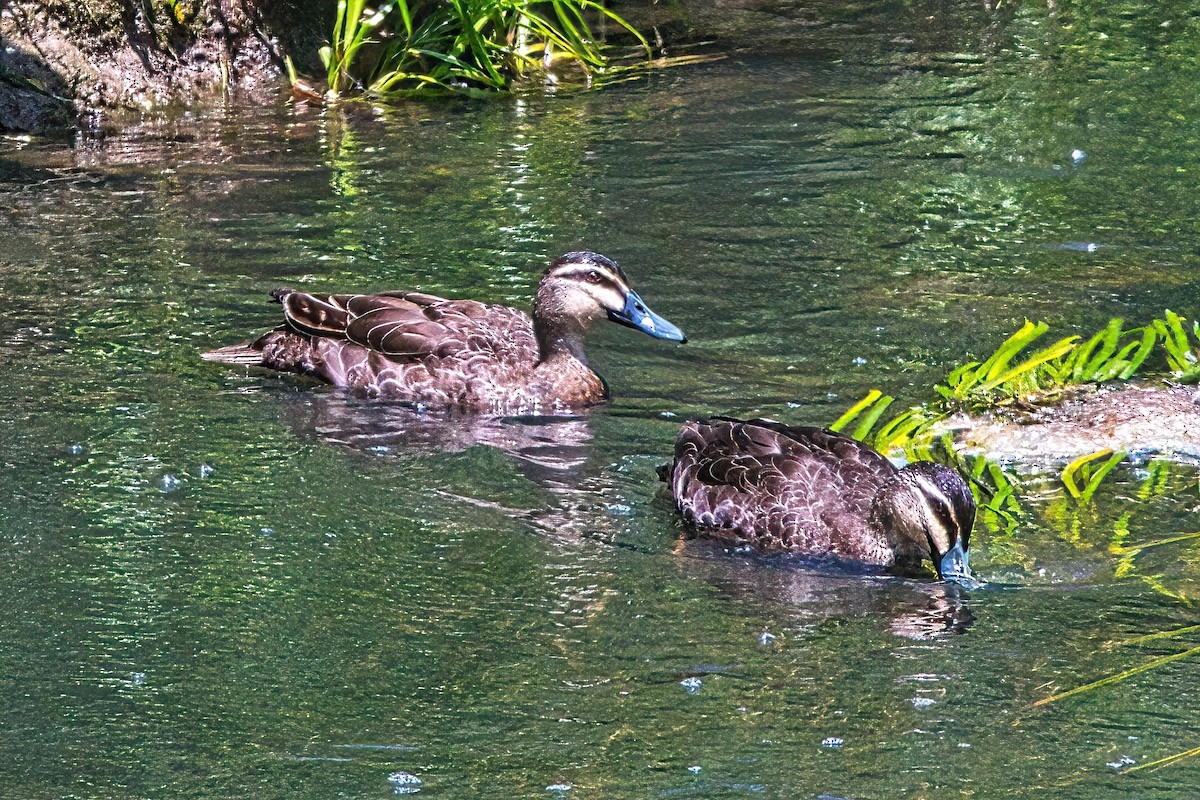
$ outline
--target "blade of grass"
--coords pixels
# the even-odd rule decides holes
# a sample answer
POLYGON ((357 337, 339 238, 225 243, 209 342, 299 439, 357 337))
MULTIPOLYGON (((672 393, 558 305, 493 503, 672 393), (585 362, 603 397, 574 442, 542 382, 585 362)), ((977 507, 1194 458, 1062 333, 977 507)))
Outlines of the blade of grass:
POLYGON ((889 396, 880 399, 870 411, 868 411, 853 432, 852 437, 860 441, 864 441, 885 410, 890 406, 894 398, 889 396))
POLYGON ((1103 480, 1126 456, 1126 451, 1121 450, 1113 453, 1105 463, 1091 475, 1079 499, 1082 502, 1089 502, 1103 480))
POLYGON ((1124 770, 1121 774, 1126 774, 1139 771, 1145 769, 1155 769, 1172 765, 1178 762, 1194 756, 1200 755, 1200 746, 1189 750, 1178 753, 1124 770))
POLYGON ((1200 532, 1156 540, 1146 543, 1138 545, 1122 546, 1110 546, 1109 551, 1114 554, 1119 555, 1123 555, 1137 552, 1154 547, 1186 541, 1192 540, 1200 538, 1200 532))
POLYGON ((1083 693, 1111 685, 1147 671, 1181 659, 1200 654, 1200 647, 1195 647, 1185 651, 1157 658, 1138 666, 1093 682, 1039 700, 1031 704, 1032 709, 1052 703, 1083 693))
POLYGON ((1177 629, 1139 636, 1120 642, 1114 643, 1114 646, 1128 646, 1163 639, 1172 638, 1194 632, 1200 631, 1200 625, 1193 625, 1177 629))
POLYGON ((883 393, 877 389, 871 389, 866 396, 841 415, 834 423, 829 426, 829 430, 840 432, 844 427, 850 423, 865 409, 869 407, 882 397, 884 397, 883 393))
POLYGON ((1069 494, 1077 500, 1082 499, 1083 490, 1079 489, 1076 479, 1086 465, 1098 459, 1110 456, 1113 452, 1109 447, 1077 458, 1068 464, 1064 469, 1060 477, 1069 494))

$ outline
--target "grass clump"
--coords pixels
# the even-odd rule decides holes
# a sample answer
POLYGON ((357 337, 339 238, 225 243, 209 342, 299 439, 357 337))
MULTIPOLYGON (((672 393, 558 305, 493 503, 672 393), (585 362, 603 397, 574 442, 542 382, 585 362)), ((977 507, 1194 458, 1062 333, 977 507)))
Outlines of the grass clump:
MULTIPOLYGON (((1045 347, 1031 349, 1050 329, 1045 322, 1027 322, 986 359, 967 363, 951 371, 945 380, 934 387, 939 399, 906 409, 884 420, 895 399, 875 389, 844 413, 831 427, 837 431, 855 425, 851 435, 885 453, 900 450, 919 458, 941 434, 938 424, 957 411, 979 412, 1009 407, 1030 408, 1048 404, 1084 387, 1108 381, 1131 379, 1161 343, 1172 379, 1179 382, 1200 381, 1200 323, 1187 324, 1187 320, 1168 310, 1162 318, 1142 327, 1125 329, 1124 320, 1113 318, 1104 329, 1085 340, 1078 336, 1064 337, 1045 347)), ((1073 481, 1074 473, 1101 455, 1096 453, 1068 466, 1069 489, 1074 487, 1082 499, 1088 483, 1096 476, 1088 467, 1082 490, 1073 481)))
MULTIPOLYGON (((896 399, 874 389, 830 425, 885 453, 902 452, 909 460, 932 459, 951 463, 970 478, 983 504, 1012 528, 1022 511, 1013 478, 983 456, 968 464, 957 451, 944 423, 957 411, 978 412, 1010 408, 1029 408, 1048 404, 1084 387, 1108 381, 1129 381, 1161 344, 1172 380, 1200 382, 1200 323, 1190 323, 1170 310, 1144 327, 1126 328, 1123 320, 1114 317, 1105 328, 1086 339, 1069 335, 1041 348, 1035 345, 1050 329, 1044 322, 1027 322, 986 358, 959 366, 934 388, 938 398, 889 415, 896 399)), ((1124 451, 1103 450, 1080 457, 1065 466, 1059 477, 1071 501, 1082 506, 1089 504, 1102 481, 1126 457, 1124 451)))
POLYGON ((339 0, 331 42, 320 51, 330 98, 356 93, 386 100, 421 93, 457 93, 478 96, 510 91, 523 79, 555 83, 562 68, 573 69, 585 85, 612 65, 592 26, 593 22, 611 23, 629 35, 648 58, 651 49, 643 36, 621 17, 594 0, 391 0, 369 8, 363 0, 339 0))

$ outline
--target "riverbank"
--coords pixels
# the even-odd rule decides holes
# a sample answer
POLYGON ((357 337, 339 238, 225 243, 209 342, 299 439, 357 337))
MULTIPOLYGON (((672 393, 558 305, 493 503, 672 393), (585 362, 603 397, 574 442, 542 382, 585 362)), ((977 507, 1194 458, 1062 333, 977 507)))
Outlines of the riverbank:
POLYGON ((117 0, 84 3, 77 0, 16 1, 0 9, 0 130, 48 133, 103 125, 106 118, 174 104, 197 104, 231 96, 253 100, 275 94, 282 86, 285 58, 291 56, 299 66, 310 66, 333 18, 334 4, 328 0, 298 0, 284 5, 254 0, 151 0, 139 3, 117 0))

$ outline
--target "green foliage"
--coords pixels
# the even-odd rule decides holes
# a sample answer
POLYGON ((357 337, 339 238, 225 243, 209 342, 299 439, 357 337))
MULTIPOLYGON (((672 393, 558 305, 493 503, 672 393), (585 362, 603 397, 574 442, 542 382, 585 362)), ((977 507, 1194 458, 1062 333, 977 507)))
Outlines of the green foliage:
POLYGON ((876 430, 876 426, 884 413, 894 401, 893 397, 872 389, 865 397, 845 412, 839 419, 828 427, 836 432, 857 421, 857 425, 850 435, 857 440, 864 441, 884 453, 899 450, 909 451, 913 447, 929 446, 928 434, 933 424, 943 418, 944 414, 933 412, 925 406, 913 407, 897 414, 876 430))
POLYGON ((1069 463, 1061 473, 1061 479, 1071 497, 1083 503, 1089 502, 1099 485, 1111 470, 1124 459, 1126 452, 1104 449, 1078 458, 1069 463), (1092 467, 1097 460, 1108 457, 1097 469, 1092 467))
MULTIPOLYGON (((1181 380, 1200 380, 1200 364, 1194 343, 1200 339, 1200 322, 1188 328, 1185 320, 1169 310, 1145 327, 1125 329, 1122 319, 1112 319, 1105 328, 1084 341, 1071 335, 1026 355, 1026 351, 1049 330, 1048 324, 1027 322, 986 359, 957 366, 936 389, 938 400, 906 409, 884 420, 895 399, 875 389, 846 411, 830 428, 839 431, 854 426, 851 435, 885 453, 902 451, 908 459, 928 458, 937 449, 939 460, 959 460, 941 424, 957 410, 979 411, 1006 405, 1045 403, 1072 389, 1109 380, 1130 380, 1161 341, 1174 378, 1181 380)), ((1104 478, 1126 457, 1124 451, 1104 450, 1078 458, 1066 466, 1060 476, 1069 497, 1081 504, 1088 504, 1104 478)), ((974 487, 991 494, 990 511, 1006 519, 1008 529, 1022 512, 1013 481, 999 466, 980 457, 973 465, 957 464, 961 472, 971 475, 974 487)))
POLYGON ((629 23, 594 0, 391 0, 372 10, 361 0, 340 0, 330 44, 320 50, 330 94, 337 97, 353 90, 384 99, 421 92, 438 91, 481 95, 512 90, 515 82, 527 76, 553 81, 552 67, 563 62, 574 66, 589 83, 594 74, 610 69, 609 62, 590 26, 588 17, 611 21, 634 37, 648 56, 648 42, 629 23))
POLYGON ((1131 378, 1153 350, 1160 337, 1158 324, 1125 330, 1121 319, 1114 317, 1105 328, 1081 344, 1077 336, 1067 337, 1018 360, 1018 356, 1049 330, 1048 324, 1027 322, 985 361, 968 363, 952 371, 943 384, 934 388, 946 399, 965 406, 991 405, 1000 402, 1035 402, 1073 387, 1115 379, 1124 380, 1131 378))
POLYGON ((962 403, 975 401, 986 402, 992 399, 995 393, 1010 395, 1035 391, 1040 385, 1038 368, 1048 362, 1062 358, 1076 347, 1078 340, 1076 336, 1067 337, 1021 361, 1013 363, 1017 355, 1049 330, 1047 323, 1032 323, 1027 321, 1021 330, 1011 336, 984 362, 969 362, 951 372, 944 385, 939 385, 934 389, 945 398, 962 403))
POLYGON ((1154 320, 1153 325, 1163 342, 1166 351, 1168 364, 1175 379, 1184 383, 1194 383, 1200 380, 1200 365, 1193 342, 1200 338, 1200 322, 1193 322, 1190 335, 1185 325, 1186 320, 1168 309, 1163 320, 1154 320))

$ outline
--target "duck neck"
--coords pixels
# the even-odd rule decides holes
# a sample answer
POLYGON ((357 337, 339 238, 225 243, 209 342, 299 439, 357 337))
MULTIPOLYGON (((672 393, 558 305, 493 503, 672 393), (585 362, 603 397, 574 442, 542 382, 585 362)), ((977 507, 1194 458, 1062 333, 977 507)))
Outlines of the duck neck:
POLYGON ((931 558, 928 540, 919 509, 915 507, 913 492, 905 474, 901 471, 889 479, 879 489, 873 502, 870 514, 870 526, 887 537, 895 551, 899 562, 918 562, 923 558, 931 558))
POLYGON ((576 360, 586 365, 587 361, 583 349, 584 325, 581 320, 553 315, 534 314, 534 330, 539 349, 539 364, 568 358, 576 360))

